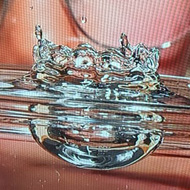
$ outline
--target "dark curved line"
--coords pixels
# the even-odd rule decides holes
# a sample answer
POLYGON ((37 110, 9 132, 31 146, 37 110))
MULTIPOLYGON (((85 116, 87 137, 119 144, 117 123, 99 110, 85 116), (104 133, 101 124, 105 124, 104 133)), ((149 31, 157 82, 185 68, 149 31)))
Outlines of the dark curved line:
MULTIPOLYGON (((68 10, 69 10, 73 20, 76 25, 82 34, 86 36, 86 37, 94 43, 101 46, 105 48, 110 48, 112 47, 101 43, 100 43, 96 40, 92 38, 89 34, 85 32, 77 21, 75 17, 69 2, 69 0, 65 0, 66 6, 67 4, 68 10)), ((61 0, 61 3, 63 7, 63 0, 61 0)))
POLYGON ((2 25, 6 15, 8 8, 9 0, 3 0, 2 10, 0 14, 0 24, 2 25))

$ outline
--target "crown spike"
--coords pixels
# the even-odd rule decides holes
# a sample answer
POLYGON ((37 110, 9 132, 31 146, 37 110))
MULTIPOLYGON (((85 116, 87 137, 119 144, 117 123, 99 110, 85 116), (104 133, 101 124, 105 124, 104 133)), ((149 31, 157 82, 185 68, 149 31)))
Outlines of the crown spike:
POLYGON ((36 37, 38 40, 38 41, 42 40, 42 30, 40 25, 36 25, 35 28, 35 33, 36 37))

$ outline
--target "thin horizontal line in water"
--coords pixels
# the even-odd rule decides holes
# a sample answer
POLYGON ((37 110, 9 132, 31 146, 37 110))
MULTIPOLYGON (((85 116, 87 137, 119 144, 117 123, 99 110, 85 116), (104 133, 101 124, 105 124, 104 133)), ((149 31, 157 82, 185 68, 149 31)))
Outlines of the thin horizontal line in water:
POLYGON ((174 79, 176 79, 174 80, 179 79, 190 80, 190 77, 181 76, 167 75, 160 74, 160 77, 167 79, 167 78, 171 79, 169 78, 174 79))

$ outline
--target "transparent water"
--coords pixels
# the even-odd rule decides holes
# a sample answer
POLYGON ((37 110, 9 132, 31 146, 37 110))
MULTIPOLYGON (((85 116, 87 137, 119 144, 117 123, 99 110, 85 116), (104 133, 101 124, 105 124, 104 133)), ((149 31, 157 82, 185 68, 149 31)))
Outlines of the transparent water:
MULTIPOLYGON (((54 155, 70 163, 82 168, 108 170, 130 165, 140 160, 155 150, 160 146, 161 149, 190 149, 190 131, 189 127, 190 119, 190 90, 188 86, 190 82, 189 78, 180 78, 165 76, 160 77, 156 72, 158 67, 159 53, 156 48, 148 49, 142 44, 132 47, 123 33, 121 37, 121 48, 115 48, 100 52, 96 51, 93 47, 88 44, 81 44, 75 49, 71 49, 66 46, 59 46, 43 38, 41 29, 38 25, 35 32, 39 43, 34 48, 34 55, 35 63, 30 72, 26 73, 21 71, 1 70, 0 95, 0 130, 2 138, 11 138, 11 134, 16 134, 22 140, 23 136, 30 136, 30 133, 38 144, 54 155)), ((32 138, 27 137, 29 141, 32 138)))
POLYGON ((82 16, 81 19, 81 23, 85 24, 87 22, 87 18, 84 16, 82 16))

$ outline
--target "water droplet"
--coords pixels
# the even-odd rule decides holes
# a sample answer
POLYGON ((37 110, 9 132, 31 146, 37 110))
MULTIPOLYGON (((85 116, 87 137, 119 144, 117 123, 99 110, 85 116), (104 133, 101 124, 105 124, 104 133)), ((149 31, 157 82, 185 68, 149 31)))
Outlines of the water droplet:
POLYGON ((87 18, 84 16, 82 16, 81 19, 81 23, 85 24, 87 22, 87 18))
POLYGON ((171 46, 171 42, 169 40, 168 42, 164 42, 161 46, 162 49, 165 49, 170 47, 171 46))

